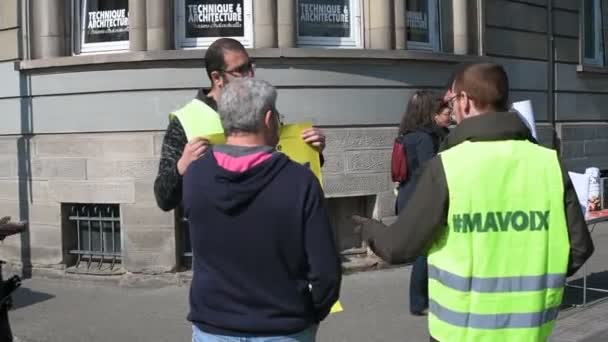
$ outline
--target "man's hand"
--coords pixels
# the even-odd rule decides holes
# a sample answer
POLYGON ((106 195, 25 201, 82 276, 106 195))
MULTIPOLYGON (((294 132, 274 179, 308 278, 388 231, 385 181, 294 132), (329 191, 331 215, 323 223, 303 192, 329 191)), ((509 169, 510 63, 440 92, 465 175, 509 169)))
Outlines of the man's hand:
POLYGON ((28 224, 24 221, 12 222, 10 216, 5 216, 0 219, 0 242, 6 237, 12 235, 21 233, 26 230, 28 224))
POLYGON ((188 142, 185 146, 182 155, 177 164, 177 168, 179 175, 183 176, 191 163, 202 156, 206 152, 209 147, 209 141, 204 138, 195 138, 188 142))
POLYGON ((312 127, 314 128, 307 129, 302 132, 302 137, 305 142, 309 144, 314 148, 320 153, 324 151, 325 145, 325 136, 320 129, 312 127))

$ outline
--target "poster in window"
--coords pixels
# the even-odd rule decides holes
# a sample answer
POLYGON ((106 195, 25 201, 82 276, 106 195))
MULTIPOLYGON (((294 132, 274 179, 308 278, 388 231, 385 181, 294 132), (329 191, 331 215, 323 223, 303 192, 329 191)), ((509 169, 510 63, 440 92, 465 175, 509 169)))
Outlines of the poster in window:
POLYGON ((84 43, 99 43, 125 41, 129 41, 128 0, 85 0, 84 17, 84 43))
POLYGON ((241 37, 245 36, 244 23, 244 0, 185 0, 185 10, 186 18, 185 22, 186 28, 186 38, 225 37, 241 37))
POLYGON ((430 43, 431 39, 429 21, 429 0, 406 0, 406 15, 407 37, 407 41, 426 43, 430 43))
POLYGON ((298 5, 298 26, 299 36, 326 37, 338 37, 336 38, 350 37, 351 19, 350 13, 352 9, 350 7, 350 0, 299 0, 298 5))

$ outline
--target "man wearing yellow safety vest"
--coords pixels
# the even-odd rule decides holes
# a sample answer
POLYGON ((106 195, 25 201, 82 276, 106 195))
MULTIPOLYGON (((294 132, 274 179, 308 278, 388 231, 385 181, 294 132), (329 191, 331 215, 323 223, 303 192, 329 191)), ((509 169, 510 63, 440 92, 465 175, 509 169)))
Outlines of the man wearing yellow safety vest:
POLYGON ((459 125, 449 134, 442 153, 429 161, 412 198, 395 223, 388 228, 376 221, 359 217, 353 219, 360 224, 363 238, 378 255, 390 263, 405 263, 424 253, 428 254, 429 310, 429 330, 433 341, 545 341, 551 333, 562 299, 566 277, 575 273, 591 255, 594 248, 576 194, 555 150, 539 146, 517 114, 508 112, 508 80, 504 69, 495 63, 471 64, 456 75, 448 102, 459 125))
MULTIPOLYGON (((182 177, 190 164, 204 154, 209 146, 209 141, 195 134, 205 122, 214 121, 219 122, 219 116, 216 111, 218 99, 225 85, 235 78, 248 77, 254 76, 254 66, 242 44, 236 40, 228 38, 222 38, 215 41, 207 50, 205 56, 205 68, 211 84, 211 90, 201 89, 193 100, 177 111, 170 115, 170 121, 163 140, 158 174, 155 181, 154 190, 157 203, 162 210, 168 211, 174 209, 181 203, 182 195, 182 177)), ((318 128, 312 128, 302 132, 302 138, 321 153, 325 146, 325 136, 318 128)), ((323 158, 321 154, 321 163, 323 158)))

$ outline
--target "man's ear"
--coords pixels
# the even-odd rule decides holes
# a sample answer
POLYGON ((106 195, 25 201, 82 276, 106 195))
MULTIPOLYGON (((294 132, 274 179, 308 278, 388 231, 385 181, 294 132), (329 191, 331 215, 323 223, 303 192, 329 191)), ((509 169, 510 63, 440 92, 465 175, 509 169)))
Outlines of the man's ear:
POLYGON ((464 100, 463 113, 464 115, 468 117, 470 114, 472 109, 471 106, 471 100, 467 92, 463 91, 462 93, 461 91, 461 98, 463 102, 464 100))
POLYGON ((265 115, 264 118, 264 123, 266 127, 271 127, 273 120, 275 120, 273 113, 271 110, 268 110, 265 115))
POLYGON ((212 87, 214 87, 220 89, 222 88, 224 84, 223 79, 220 72, 218 71, 212 71, 211 74, 212 87))

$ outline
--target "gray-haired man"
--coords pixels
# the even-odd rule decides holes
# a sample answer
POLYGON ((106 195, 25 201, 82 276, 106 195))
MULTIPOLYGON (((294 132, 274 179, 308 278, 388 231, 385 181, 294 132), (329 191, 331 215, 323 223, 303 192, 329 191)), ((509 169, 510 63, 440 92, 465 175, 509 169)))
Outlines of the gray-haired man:
POLYGON ((324 201, 323 191, 317 179, 309 169, 290 160, 284 154, 275 152, 279 134, 279 119, 275 109, 276 89, 266 82, 251 78, 235 79, 224 88, 218 105, 219 113, 227 140, 225 145, 213 146, 209 153, 192 163, 185 174, 183 186, 183 204, 189 220, 193 255, 193 278, 190 295, 190 313, 188 318, 193 324, 193 341, 269 341, 280 337, 282 341, 314 341, 316 325, 329 314, 331 306, 338 300, 341 278, 340 262, 324 201))

